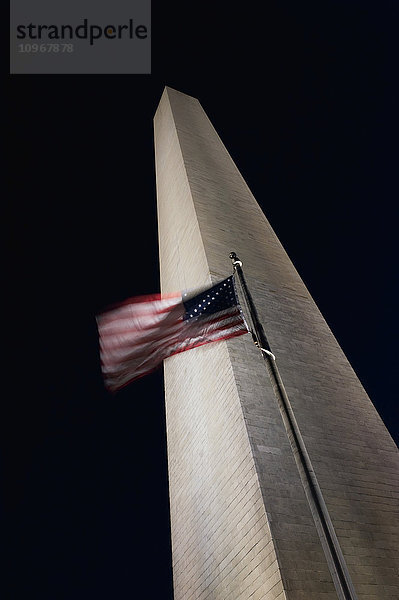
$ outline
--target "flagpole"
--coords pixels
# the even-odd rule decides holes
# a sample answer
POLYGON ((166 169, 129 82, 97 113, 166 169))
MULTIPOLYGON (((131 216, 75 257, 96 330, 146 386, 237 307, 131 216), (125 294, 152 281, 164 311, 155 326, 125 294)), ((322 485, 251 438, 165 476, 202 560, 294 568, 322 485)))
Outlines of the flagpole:
POLYGON ((252 333, 254 342, 262 354, 285 427, 297 466, 327 561, 339 600, 356 600, 357 597, 329 514, 307 451, 289 399, 276 363, 276 357, 272 352, 263 327, 259 319, 257 311, 245 280, 241 262, 234 251, 230 255, 234 271, 238 277, 245 300, 249 310, 253 328, 252 333))

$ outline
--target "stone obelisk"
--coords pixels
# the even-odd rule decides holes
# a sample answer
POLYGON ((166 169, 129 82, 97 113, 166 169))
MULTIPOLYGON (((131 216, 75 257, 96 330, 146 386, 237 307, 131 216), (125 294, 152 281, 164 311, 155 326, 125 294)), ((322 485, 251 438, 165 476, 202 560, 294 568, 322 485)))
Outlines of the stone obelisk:
POLYGON ((317 523, 265 365, 249 334, 219 343, 205 345, 167 359, 164 363, 174 586, 175 600, 316 600, 350 598, 362 600, 385 600, 399 597, 398 560, 398 450, 315 303, 197 99, 166 87, 154 118, 161 283, 162 293, 209 285, 231 274, 230 251, 235 251, 243 263, 247 282, 274 355, 332 527, 349 581, 348 593, 337 588, 334 570, 317 523))

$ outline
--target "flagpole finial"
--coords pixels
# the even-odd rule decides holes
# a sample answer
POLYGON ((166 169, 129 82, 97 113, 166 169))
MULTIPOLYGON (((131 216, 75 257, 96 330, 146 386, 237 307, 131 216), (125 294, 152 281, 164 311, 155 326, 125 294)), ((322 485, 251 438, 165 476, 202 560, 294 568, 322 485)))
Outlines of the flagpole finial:
POLYGON ((231 252, 229 256, 232 261, 233 267, 236 268, 237 266, 242 267, 242 261, 238 258, 236 253, 235 252, 231 252))

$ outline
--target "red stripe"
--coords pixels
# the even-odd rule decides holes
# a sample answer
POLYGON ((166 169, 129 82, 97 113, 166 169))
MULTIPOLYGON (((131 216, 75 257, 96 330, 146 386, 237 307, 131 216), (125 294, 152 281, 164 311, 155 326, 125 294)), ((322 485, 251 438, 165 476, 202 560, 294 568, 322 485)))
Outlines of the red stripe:
MULTIPOLYGON (((198 318, 199 321, 210 324, 218 322, 223 319, 231 318, 232 316, 241 314, 238 308, 234 306, 234 310, 226 309, 226 313, 216 313, 220 316, 215 316, 215 312, 213 315, 207 316, 200 315, 198 318)), ((142 332, 157 328, 161 328, 166 321, 166 319, 141 327, 133 327, 129 328, 125 326, 120 332, 121 335, 125 335, 137 333, 138 335, 142 332)), ((113 336, 117 339, 119 331, 106 331, 104 326, 100 324, 99 330, 101 337, 104 338, 113 336)), ((191 322, 191 318, 184 321, 180 315, 176 315, 176 323, 183 322, 187 324, 191 322)), ((175 308, 177 313, 177 307, 169 308, 169 310, 172 314, 175 308)), ((120 320, 132 321, 133 317, 130 319, 122 319, 120 320)))
MULTIPOLYGON (((114 330, 107 331, 110 324, 119 321, 120 325, 124 332, 133 332, 137 330, 141 331, 142 330, 148 329, 159 324, 158 320, 153 324, 138 328, 139 327, 128 328, 123 324, 124 320, 128 323, 136 320, 138 323, 140 319, 150 318, 152 314, 153 316, 170 312, 178 312, 178 308, 180 304, 176 305, 168 306, 161 310, 152 312, 145 315, 141 314, 131 314, 128 316, 115 316, 109 320, 103 320, 99 321, 99 329, 102 336, 110 335, 114 334, 114 330)), ((223 311, 228 316, 232 314, 239 314, 239 310, 237 306, 235 306, 218 313, 214 313, 209 316, 202 314, 197 317, 207 321, 209 320, 217 320, 224 318, 223 311), (220 316, 215 317, 215 314, 220 316)), ((188 318, 186 322, 191 321, 188 318)), ((181 306, 183 309, 183 304, 181 306)))
POLYGON ((178 315, 171 315, 171 319, 164 319, 142 327, 138 326, 128 328, 124 327, 119 330, 115 330, 111 332, 105 332, 102 328, 99 332, 101 337, 104 341, 104 343, 112 343, 112 339, 119 340, 123 337, 133 342, 137 339, 140 340, 140 339, 152 334, 152 332, 158 332, 166 331, 172 327, 183 324, 183 319, 178 315))
MULTIPOLYGON (((180 350, 176 350, 176 352, 180 352, 194 348, 204 344, 225 339, 227 339, 233 335, 233 332, 238 331, 244 333, 248 332, 247 328, 244 326, 242 322, 238 321, 237 322, 217 328, 212 331, 212 337, 210 336, 200 341, 193 341, 186 345, 185 346, 184 341, 179 345, 182 347, 180 350), (213 335, 218 332, 222 332, 225 331, 225 334, 214 338, 213 335)), ((207 335, 205 331, 204 333, 199 332, 196 336, 192 336, 198 338, 202 338, 207 335)))
POLYGON ((121 308, 129 304, 148 303, 156 301, 165 300, 181 297, 181 292, 172 292, 170 293, 160 293, 130 297, 122 301, 116 302, 106 306, 99 313, 101 317, 101 315, 116 309, 121 308))
POLYGON ((100 329, 100 343, 106 349, 110 350, 118 348, 124 348, 135 345, 141 345, 151 341, 160 341, 167 337, 171 333, 175 330, 187 331, 187 336, 190 336, 190 331, 194 328, 204 329, 213 325, 240 315, 239 310, 235 310, 221 316, 220 314, 218 318, 215 317, 203 319, 183 321, 179 319, 167 326, 161 322, 152 327, 147 327, 142 330, 132 329, 127 331, 123 331, 119 334, 112 334, 105 335, 100 329))
POLYGON ((233 332, 227 336, 222 336, 218 338, 210 340, 205 340, 201 342, 199 342, 194 345, 178 350, 176 350, 173 354, 169 355, 172 356, 176 354, 181 353, 187 350, 202 346, 203 345, 214 342, 226 340, 235 337, 248 333, 248 329, 242 330, 240 328, 240 330, 233 332))
POLYGON ((107 369, 114 367, 114 372, 121 368, 123 369, 134 360, 138 361, 141 357, 145 363, 145 360, 155 360, 158 355, 161 362, 166 356, 170 356, 176 351, 188 350, 204 343, 226 338, 230 337, 230 332, 235 332, 239 327, 239 331, 247 332, 244 322, 240 319, 228 324, 223 324, 219 327, 215 328, 210 332, 201 328, 196 331, 192 331, 189 336, 184 336, 183 340, 179 334, 172 335, 166 344, 164 340, 161 346, 156 346, 153 350, 144 344, 140 349, 137 348, 133 349, 123 357, 119 356, 113 357, 106 353, 101 354, 102 365, 107 369), (215 334, 225 331, 224 335, 214 338, 215 334), (208 340, 204 339, 208 335, 208 340), (190 343, 186 344, 187 340, 190 343))
POLYGON ((108 338, 100 338, 100 344, 104 350, 112 352, 112 350, 121 349, 132 347, 139 347, 156 342, 163 342, 163 340, 167 340, 170 335, 184 331, 186 327, 183 321, 178 321, 170 324, 168 327, 158 328, 153 328, 146 331, 145 333, 141 332, 136 335, 128 335, 126 340, 120 340, 123 338, 123 334, 119 336, 115 336, 108 338))
POLYGON ((126 340, 123 344, 116 337, 113 344, 109 339, 105 343, 100 338, 100 344, 103 357, 109 365, 126 360, 118 351, 131 350, 126 356, 126 358, 136 356, 145 355, 149 352, 148 344, 158 342, 164 347, 177 342, 183 333, 185 338, 181 340, 182 345, 187 340, 193 338, 213 335, 217 331, 241 325, 246 328, 240 314, 224 317, 222 321, 218 321, 214 319, 205 323, 199 320, 190 324, 190 322, 181 322, 174 325, 167 330, 159 331, 155 331, 153 335, 141 336, 139 340, 136 339, 126 340), (237 316, 241 317, 232 321, 237 316), (217 323, 220 327, 214 327, 217 323), (226 323, 227 318, 230 322, 226 323))
MULTIPOLYGON (((106 386, 110 391, 114 392, 126 386, 130 383, 158 369, 162 361, 157 361, 157 362, 147 366, 144 371, 137 370, 136 372, 129 375, 121 382, 113 382, 114 378, 120 379, 124 373, 120 373, 116 376, 110 376, 105 379, 106 386)), ((209 343, 228 339, 242 335, 248 332, 247 329, 236 331, 227 336, 223 336, 214 340, 205 340, 192 347, 192 348, 201 346, 209 343)), ((176 350, 165 358, 181 353, 191 348, 182 348, 176 350)), ((124 370, 128 372, 128 369, 124 370)))
POLYGON ((97 315, 97 321, 100 327, 103 327, 117 321, 131 319, 137 316, 137 318, 145 314, 149 315, 153 314, 154 315, 166 313, 170 311, 181 303, 183 313, 183 304, 180 297, 180 302, 173 303, 167 302, 166 305, 159 309, 156 309, 156 305, 154 302, 142 303, 137 301, 136 305, 133 307, 134 302, 129 302, 127 305, 114 310, 97 315), (142 311, 137 308, 137 304, 152 305, 152 309, 147 311, 142 311))

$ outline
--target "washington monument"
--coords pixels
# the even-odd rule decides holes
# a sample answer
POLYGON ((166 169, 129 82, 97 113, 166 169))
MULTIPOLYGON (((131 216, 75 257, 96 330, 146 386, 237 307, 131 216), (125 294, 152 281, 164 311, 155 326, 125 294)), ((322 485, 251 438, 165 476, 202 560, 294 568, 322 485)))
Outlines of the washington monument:
POLYGON ((174 590, 175 600, 385 600, 399 598, 398 453, 395 444, 335 338, 197 99, 166 87, 154 118, 161 283, 162 293, 211 285, 231 274, 230 252, 235 251, 262 325, 275 363, 286 397, 286 407, 281 405, 260 349, 249 334, 226 341, 205 345, 167 359, 164 365, 174 590))

